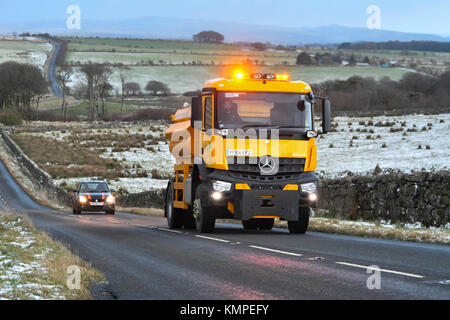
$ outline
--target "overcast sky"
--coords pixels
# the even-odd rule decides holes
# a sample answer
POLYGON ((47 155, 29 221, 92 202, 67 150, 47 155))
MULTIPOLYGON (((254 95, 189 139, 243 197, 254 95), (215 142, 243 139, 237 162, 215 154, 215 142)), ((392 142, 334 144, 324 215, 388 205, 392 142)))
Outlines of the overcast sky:
POLYGON ((369 5, 377 5, 381 10, 381 29, 443 35, 450 35, 450 0, 352 0, 222 0, 82 0, 0 0, 0 23, 5 22, 50 19, 67 19, 66 8, 70 5, 78 5, 81 10, 82 19, 117 20, 128 18, 147 17, 151 16, 188 18, 291 27, 318 26, 334 24, 353 27, 365 27, 368 16, 366 10, 369 5))

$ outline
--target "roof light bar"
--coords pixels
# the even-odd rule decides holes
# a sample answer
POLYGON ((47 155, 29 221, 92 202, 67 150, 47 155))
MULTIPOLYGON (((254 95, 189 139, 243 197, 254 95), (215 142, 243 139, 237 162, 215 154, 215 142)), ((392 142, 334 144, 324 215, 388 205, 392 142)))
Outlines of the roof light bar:
POLYGON ((276 74, 276 80, 282 80, 286 81, 290 80, 290 78, 288 74, 276 74))
POLYGON ((290 78, 288 74, 282 74, 266 73, 268 74, 260 73, 252 73, 254 74, 250 74, 250 79, 257 80, 276 80, 289 81, 290 79, 290 78))

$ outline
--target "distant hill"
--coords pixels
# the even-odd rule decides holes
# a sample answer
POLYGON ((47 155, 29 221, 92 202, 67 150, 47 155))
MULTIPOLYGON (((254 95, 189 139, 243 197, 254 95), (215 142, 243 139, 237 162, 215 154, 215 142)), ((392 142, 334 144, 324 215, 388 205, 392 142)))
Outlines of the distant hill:
POLYGON ((450 42, 424 41, 411 41, 407 42, 393 41, 387 42, 371 42, 343 43, 337 48, 341 49, 364 50, 388 50, 419 51, 442 52, 450 52, 450 42))
POLYGON ((37 33, 48 33, 56 35, 67 35, 113 37, 159 38, 164 39, 192 39, 192 35, 204 30, 213 30, 224 34, 226 42, 247 41, 270 42, 276 44, 297 44, 316 43, 320 44, 335 43, 369 41, 373 42, 422 40, 427 41, 450 41, 450 37, 442 37, 437 35, 408 33, 385 30, 370 30, 366 28, 354 28, 335 25, 317 27, 293 28, 221 22, 204 20, 175 18, 145 17, 147 18, 128 19, 117 21, 83 20, 81 30, 71 31, 66 28, 66 22, 62 20, 29 21, 10 23, 0 23, 0 33, 24 32, 37 33))

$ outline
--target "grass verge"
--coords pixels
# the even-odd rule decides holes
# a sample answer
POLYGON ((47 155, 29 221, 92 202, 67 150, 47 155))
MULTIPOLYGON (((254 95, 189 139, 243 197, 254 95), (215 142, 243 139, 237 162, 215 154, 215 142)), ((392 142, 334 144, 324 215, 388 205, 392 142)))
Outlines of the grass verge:
MULTIPOLYGON (((308 230, 312 231, 328 233, 358 236, 375 238, 416 242, 423 242, 450 245, 450 229, 443 228, 435 229, 424 228, 420 227, 412 229, 401 225, 397 225, 383 224, 371 222, 355 221, 342 220, 326 218, 311 218, 308 230)), ((287 221, 277 221, 275 225, 279 227, 287 228, 287 221)))
POLYGON ((121 212, 136 214, 145 216, 164 217, 164 212, 162 209, 150 208, 129 207, 118 207, 120 206, 116 207, 116 211, 121 212))
POLYGON ((52 240, 44 233, 37 230, 28 219, 10 213, 0 212, 0 299, 44 299, 48 300, 71 299, 91 299, 90 288, 92 284, 104 281, 104 276, 87 263, 67 250, 63 245, 52 240), (77 266, 80 271, 80 289, 68 289, 67 282, 69 275, 66 270, 70 266, 77 266))

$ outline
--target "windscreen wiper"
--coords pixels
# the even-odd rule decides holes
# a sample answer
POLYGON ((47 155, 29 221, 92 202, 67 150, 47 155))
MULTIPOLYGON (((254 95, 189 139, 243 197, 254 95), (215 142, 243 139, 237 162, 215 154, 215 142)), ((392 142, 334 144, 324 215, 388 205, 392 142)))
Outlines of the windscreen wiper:
POLYGON ((265 127, 272 128, 278 129, 280 127, 276 125, 262 124, 254 124, 252 125, 247 125, 240 127, 241 129, 248 128, 255 128, 262 127, 267 128, 265 127))

